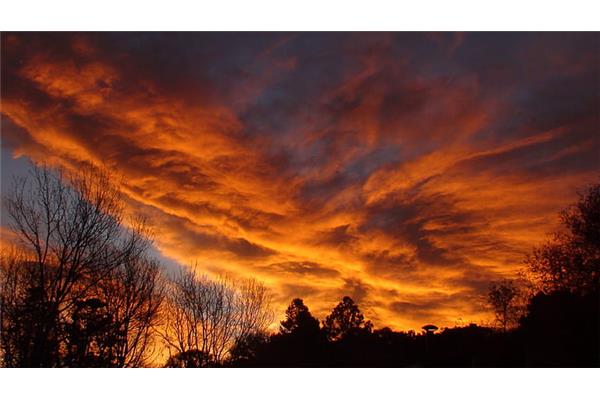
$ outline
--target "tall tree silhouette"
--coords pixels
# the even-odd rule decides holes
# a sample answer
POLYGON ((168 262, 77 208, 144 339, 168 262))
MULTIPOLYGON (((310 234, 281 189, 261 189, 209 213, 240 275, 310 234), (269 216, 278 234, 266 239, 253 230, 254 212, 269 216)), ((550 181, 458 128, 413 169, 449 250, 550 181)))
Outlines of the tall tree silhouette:
POLYGON ((360 330, 370 332, 372 329, 372 323, 369 321, 365 321, 363 314, 360 311, 358 307, 349 296, 345 296, 339 304, 334 308, 329 316, 328 315, 323 323, 323 327, 327 335, 330 340, 337 340, 349 334, 360 332, 360 330))
POLYGON ((319 321, 312 315, 308 308, 304 303, 302 299, 297 298, 292 300, 286 311, 286 319, 280 322, 280 333, 272 336, 266 352, 262 358, 267 360, 266 364, 271 365, 313 367, 322 365, 323 360, 327 358, 327 341, 320 327, 319 321))
POLYGON ((308 308, 304 303, 302 299, 297 298, 292 300, 285 313, 286 319, 280 322, 280 334, 295 334, 300 335, 307 334, 311 334, 319 331, 319 321, 313 317, 308 308))
POLYGON ((114 351, 118 341, 118 332, 112 328, 113 323, 111 315, 107 311, 106 303, 96 298, 91 298, 76 302, 70 321, 66 325, 65 330, 67 338, 67 353, 65 357, 65 364, 74 367, 109 367, 115 364, 114 351))

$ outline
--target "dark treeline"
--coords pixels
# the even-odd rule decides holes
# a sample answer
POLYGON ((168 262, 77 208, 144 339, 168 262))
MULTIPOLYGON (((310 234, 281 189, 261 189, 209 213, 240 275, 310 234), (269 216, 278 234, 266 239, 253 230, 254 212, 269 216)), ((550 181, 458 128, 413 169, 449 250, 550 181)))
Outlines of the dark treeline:
POLYGON ((313 318, 301 299, 295 299, 287 310, 288 318, 281 322, 281 331, 276 334, 251 336, 236 344, 226 366, 256 367, 474 367, 600 367, 598 352, 598 313, 599 301, 597 293, 584 296, 563 292, 551 294, 538 294, 532 299, 518 328, 506 331, 500 329, 472 324, 466 326, 442 329, 441 333, 433 333, 437 328, 432 325, 425 326, 423 333, 407 332, 397 332, 387 328, 373 330, 369 326, 354 324, 347 316, 361 317, 361 313, 346 307, 351 304, 356 309, 350 298, 345 297, 337 308, 339 316, 344 316, 335 323, 341 328, 337 331, 338 337, 332 336, 325 324, 320 328, 317 320, 313 318), (286 325, 295 327, 289 331, 286 325))
POLYGON ((254 280, 212 279, 196 274, 194 267, 169 275, 149 253, 151 232, 144 220, 126 215, 123 201, 110 173, 90 166, 70 175, 45 167, 34 167, 29 178, 16 180, 12 192, 2 200, 19 246, 1 253, 0 268, 0 364, 5 367, 353 367, 457 366, 461 367, 600 366, 599 274, 600 270, 600 185, 590 186, 577 203, 561 212, 562 227, 549 241, 531 252, 519 279, 490 282, 487 301, 496 321, 492 326, 471 325, 439 329, 433 325, 425 325, 422 332, 400 332, 372 326, 351 298, 345 296, 322 322, 313 317, 301 298, 292 300, 277 333, 267 331, 274 319, 266 286, 254 280))

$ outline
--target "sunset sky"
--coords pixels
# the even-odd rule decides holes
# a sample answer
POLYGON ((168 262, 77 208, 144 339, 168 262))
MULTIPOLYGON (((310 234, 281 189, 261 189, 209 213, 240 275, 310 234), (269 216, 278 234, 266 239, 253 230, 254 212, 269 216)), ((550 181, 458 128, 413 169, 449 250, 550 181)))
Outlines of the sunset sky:
MULTIPOLYGON (((600 180, 600 33, 234 33, 3 33, 1 54, 2 192, 7 193, 10 175, 24 173, 29 159, 77 169, 85 161, 105 164, 124 176, 122 187, 131 210, 148 216, 155 230, 155 247, 169 267, 194 263, 201 272, 262 279, 272 291, 278 320, 293 297, 302 297, 315 315, 322 319, 344 295, 350 295, 377 327, 418 330, 425 322, 442 326, 491 320, 480 300, 490 281, 514 275, 533 246, 544 241, 558 223, 558 211, 576 199, 578 190, 600 180)), ((1 230, 4 241, 9 237, 3 215, 1 230)))

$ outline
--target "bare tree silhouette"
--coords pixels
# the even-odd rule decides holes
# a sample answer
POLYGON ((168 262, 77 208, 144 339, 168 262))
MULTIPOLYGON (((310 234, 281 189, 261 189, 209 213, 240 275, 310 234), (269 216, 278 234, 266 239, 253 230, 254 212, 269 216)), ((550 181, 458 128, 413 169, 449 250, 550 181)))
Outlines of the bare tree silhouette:
POLYGON ((23 179, 15 179, 12 192, 3 199, 10 221, 11 228, 19 240, 21 253, 2 255, 2 282, 0 323, 2 328, 0 343, 3 353, 3 363, 7 366, 49 367, 67 365, 90 366, 141 366, 145 361, 151 334, 150 327, 157 314, 157 305, 160 301, 158 282, 158 265, 143 256, 151 244, 147 224, 141 219, 130 219, 128 224, 121 193, 113 183, 113 176, 106 170, 89 165, 71 174, 44 166, 32 166, 30 176, 23 179))
POLYGON ((170 351, 174 351, 178 354, 202 354, 198 362, 202 366, 222 364, 237 341, 249 336, 265 330, 271 323, 273 316, 270 306, 270 298, 264 285, 253 280, 232 280, 225 277, 210 279, 204 275, 198 275, 193 268, 181 272, 177 277, 170 282, 167 294, 168 301, 164 309, 164 325, 161 330, 162 336, 170 351))

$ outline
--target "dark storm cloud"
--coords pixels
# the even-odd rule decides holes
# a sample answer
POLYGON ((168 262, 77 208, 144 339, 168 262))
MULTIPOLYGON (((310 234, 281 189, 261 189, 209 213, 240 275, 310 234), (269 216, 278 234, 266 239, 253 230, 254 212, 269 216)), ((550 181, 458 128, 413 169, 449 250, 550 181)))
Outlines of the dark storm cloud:
POLYGON ((372 288, 359 279, 345 279, 344 284, 340 292, 341 296, 347 295, 351 297, 356 303, 361 303, 364 305, 367 297, 369 293, 372 288))
POLYGON ((337 270, 315 262, 306 261, 302 262, 296 261, 273 263, 265 266, 259 267, 263 270, 267 270, 271 273, 282 274, 287 274, 305 276, 310 276, 318 278, 331 278, 339 276, 341 274, 337 270))
POLYGON ((188 219, 165 213, 153 207, 146 207, 145 212, 155 219, 154 225, 160 238, 170 245, 176 247, 181 254, 185 254, 186 262, 199 257, 203 254, 224 257, 232 257, 242 259, 263 259, 278 253, 274 250, 251 242, 243 238, 227 236, 217 232, 209 226, 198 226, 188 219))
MULTIPOLYGON (((474 229, 471 225, 477 217, 456 209, 450 196, 438 194, 428 197, 419 196, 391 197, 380 203, 369 208, 365 222, 359 229, 365 232, 372 230, 382 231, 388 236, 400 242, 410 243, 416 247, 415 260, 430 265, 452 265, 462 260, 460 256, 436 245, 431 238, 432 234, 466 233, 474 229), (437 223, 437 228, 427 227, 433 222, 437 223)), ((391 257, 391 262, 407 264, 406 257, 391 257)))
POLYGON ((358 238, 349 232, 350 224, 341 225, 329 230, 317 233, 315 240, 315 244, 321 244, 329 246, 348 246, 353 244, 358 238))

